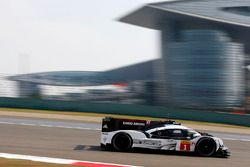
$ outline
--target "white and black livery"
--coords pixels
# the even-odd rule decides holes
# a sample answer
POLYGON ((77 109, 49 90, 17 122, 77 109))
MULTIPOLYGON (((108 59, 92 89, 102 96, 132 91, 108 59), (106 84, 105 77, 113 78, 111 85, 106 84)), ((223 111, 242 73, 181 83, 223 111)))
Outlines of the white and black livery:
POLYGON ((207 157, 212 156, 218 155, 224 157, 230 156, 230 154, 227 147, 224 146, 223 141, 219 138, 213 136, 206 133, 202 133, 176 123, 173 121, 154 121, 142 120, 120 119, 108 117, 103 119, 102 126, 101 143, 101 147, 106 149, 111 148, 117 151, 128 151, 134 148, 144 148, 153 149, 174 151, 196 153, 201 156, 207 157))

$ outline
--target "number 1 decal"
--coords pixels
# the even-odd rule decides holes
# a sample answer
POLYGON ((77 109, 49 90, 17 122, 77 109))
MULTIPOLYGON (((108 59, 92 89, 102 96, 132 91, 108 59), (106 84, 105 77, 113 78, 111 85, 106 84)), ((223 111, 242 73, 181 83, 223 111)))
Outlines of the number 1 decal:
POLYGON ((180 147, 180 151, 190 151, 190 147, 191 143, 188 141, 184 141, 186 140, 182 141, 181 140, 180 147))

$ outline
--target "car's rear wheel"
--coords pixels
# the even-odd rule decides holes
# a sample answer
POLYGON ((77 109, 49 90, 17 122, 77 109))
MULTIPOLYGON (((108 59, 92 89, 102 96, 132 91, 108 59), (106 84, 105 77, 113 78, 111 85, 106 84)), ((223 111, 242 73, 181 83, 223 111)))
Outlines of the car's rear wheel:
POLYGON ((196 152, 201 156, 208 157, 214 155, 214 154, 216 150, 216 145, 215 141, 211 138, 210 138, 204 137, 206 138, 201 138, 198 142, 196 148, 196 152))
POLYGON ((133 142, 132 139, 129 134, 122 132, 121 132, 117 134, 113 137, 112 142, 112 144, 113 148, 117 151, 129 151, 132 147, 133 142))

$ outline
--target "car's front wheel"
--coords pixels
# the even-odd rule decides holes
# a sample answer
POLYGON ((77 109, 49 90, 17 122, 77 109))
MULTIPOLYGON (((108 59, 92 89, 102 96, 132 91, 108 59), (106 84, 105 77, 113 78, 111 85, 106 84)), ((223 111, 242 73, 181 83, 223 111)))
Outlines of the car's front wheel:
POLYGON ((216 144, 214 140, 212 138, 204 137, 205 138, 201 138, 198 142, 196 146, 196 152, 201 156, 208 157, 214 155, 214 154, 216 150, 216 144))
POLYGON ((129 151, 132 147, 133 141, 129 134, 122 132, 121 132, 117 134, 113 137, 112 142, 112 144, 113 148, 117 151, 129 151))

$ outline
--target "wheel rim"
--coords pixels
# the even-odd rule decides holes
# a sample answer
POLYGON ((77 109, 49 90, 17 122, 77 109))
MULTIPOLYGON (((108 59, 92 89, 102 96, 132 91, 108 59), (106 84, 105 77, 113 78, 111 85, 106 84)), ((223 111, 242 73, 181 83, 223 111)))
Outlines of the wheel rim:
POLYGON ((207 139, 200 141, 198 148, 198 150, 199 154, 205 156, 209 156, 213 154, 215 150, 214 141, 207 139))

